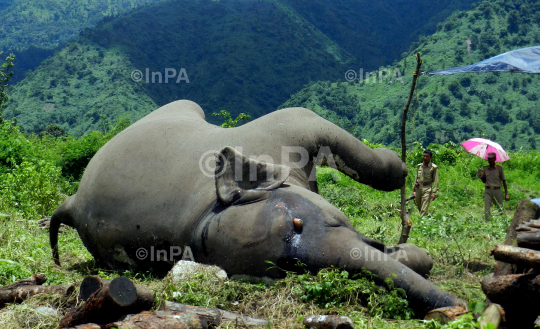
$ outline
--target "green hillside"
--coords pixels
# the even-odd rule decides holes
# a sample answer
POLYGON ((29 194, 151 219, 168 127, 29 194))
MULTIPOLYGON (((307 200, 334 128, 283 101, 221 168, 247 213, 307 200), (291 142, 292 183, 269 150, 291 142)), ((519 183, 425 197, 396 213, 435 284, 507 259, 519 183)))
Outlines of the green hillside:
POLYGON ((85 28, 93 26, 104 18, 117 16, 141 6, 157 2, 162 0, 119 0, 111 1, 89 0, 0 0, 0 50, 7 51, 21 51, 31 47, 49 49, 53 49, 71 39, 78 36, 79 31, 85 28))
POLYGON ((120 0, 112 1, 90 0, 0 0, 0 51, 16 53, 17 59, 17 64, 14 70, 15 74, 14 81, 19 81, 24 77, 24 73, 37 67, 44 60, 53 55, 54 50, 64 46, 69 41, 78 37, 80 31, 86 28, 94 26, 102 19, 121 15, 138 7, 157 2, 163 0, 120 0))
POLYGON ((51 124, 57 124, 63 129, 79 136, 90 130, 101 130, 101 126, 105 123, 101 118, 105 118, 109 121, 118 118, 123 115, 129 115, 131 120, 136 120, 158 107, 144 92, 139 85, 129 79, 130 73, 133 69, 129 64, 129 60, 123 56, 119 50, 102 48, 81 39, 76 43, 71 43, 59 53, 47 60, 41 65, 40 69, 29 74, 24 83, 19 84, 10 94, 11 106, 4 113, 5 118, 17 118, 18 124, 28 131, 41 131, 51 124))
POLYGON ((382 0, 376 1, 358 0, 338 1, 316 0, 307 1, 303 0, 291 0, 286 2, 318 29, 355 57, 355 67, 362 67, 366 69, 377 68, 381 65, 390 64, 404 52, 408 50, 411 43, 417 40, 419 35, 429 35, 436 31, 436 25, 457 10, 465 10, 470 9, 472 4, 479 0, 445 0, 439 1, 419 0, 415 1, 393 0, 382 0))
MULTIPOLYGON (((121 106, 115 98, 143 99, 142 104, 149 96, 157 106, 182 98, 190 99, 197 102, 209 113, 227 110, 235 116, 242 112, 258 117, 274 110, 310 81, 339 79, 348 68, 366 65, 374 66, 389 61, 390 50, 397 51, 406 45, 398 36, 411 35, 432 25, 432 21, 420 20, 414 24, 409 24, 410 16, 398 14, 406 6, 399 0, 377 2, 340 0, 329 3, 320 1, 308 6, 304 0, 274 0, 252 1, 225 0, 217 1, 172 0, 141 8, 121 17, 104 20, 95 28, 84 30, 77 44, 91 45, 122 57, 126 68, 141 70, 143 80, 139 82, 139 94, 119 95, 125 91, 130 91, 134 82, 130 78, 131 71, 124 71, 118 78, 127 85, 122 88, 109 84, 109 79, 101 79, 104 85, 86 85, 88 70, 79 71, 80 60, 90 65, 97 63, 83 54, 74 58, 66 48, 49 60, 77 75, 82 80, 80 84, 55 84, 43 85, 42 81, 63 74, 53 65, 44 64, 27 78, 16 85, 11 95, 12 101, 5 114, 6 118, 16 117, 25 129, 38 132, 51 123, 56 123, 75 133, 82 133, 90 128, 85 119, 68 122, 64 121, 76 107, 80 117, 97 108, 107 112, 105 105, 121 106), (186 79, 176 83, 177 76, 167 83, 165 77, 166 71, 179 73, 183 68, 186 79), (45 103, 55 103, 56 115, 42 114, 45 103), (90 89, 99 87, 112 92, 104 93, 90 89), (66 96, 79 95, 77 99, 65 100, 66 96), (35 89, 43 90, 48 96, 42 96, 35 89)), ((438 17, 457 5, 466 6, 473 0, 444 1, 429 7, 424 0, 410 6, 414 13, 438 17)), ((109 111, 106 115, 114 120, 121 111, 109 111)), ((105 72, 103 67, 92 67, 91 72, 105 72)), ((210 116, 208 120, 218 120, 210 116)))
MULTIPOLYGON (((397 79, 391 84, 391 78, 384 78, 380 84, 378 71, 375 84, 372 76, 368 83, 359 79, 349 82, 315 82, 308 85, 280 107, 305 106, 348 129, 358 137, 395 146, 400 145, 401 116, 410 88, 413 70, 416 65, 414 54, 419 51, 423 60, 422 71, 429 71, 471 64, 507 51, 540 44, 540 0, 523 1, 505 1, 483 2, 470 11, 455 13, 443 23, 438 25, 437 32, 414 43, 406 57, 387 68, 392 77, 398 69, 404 83, 397 79), (468 39, 471 45, 470 54, 467 48, 468 39)), ((540 77, 536 75, 501 73, 469 73, 450 76, 420 76, 418 88, 418 107, 415 112, 414 102, 409 110, 408 127, 408 140, 421 142, 426 145, 432 142, 443 143, 449 141, 459 142, 465 139, 484 136, 496 141, 508 148, 538 148, 537 135, 540 131, 540 115, 537 110, 540 90, 540 77)))

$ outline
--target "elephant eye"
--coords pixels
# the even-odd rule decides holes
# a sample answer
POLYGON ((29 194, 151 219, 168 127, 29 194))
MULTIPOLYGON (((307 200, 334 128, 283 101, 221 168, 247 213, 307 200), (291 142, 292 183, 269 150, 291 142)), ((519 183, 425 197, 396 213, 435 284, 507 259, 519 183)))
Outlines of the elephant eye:
POLYGON ((341 226, 341 224, 339 220, 332 216, 333 217, 328 217, 325 219, 326 225, 332 227, 336 227, 341 226))
POLYGON ((303 224, 303 220, 298 218, 294 218, 293 221, 293 223, 296 229, 300 231, 302 230, 303 224))

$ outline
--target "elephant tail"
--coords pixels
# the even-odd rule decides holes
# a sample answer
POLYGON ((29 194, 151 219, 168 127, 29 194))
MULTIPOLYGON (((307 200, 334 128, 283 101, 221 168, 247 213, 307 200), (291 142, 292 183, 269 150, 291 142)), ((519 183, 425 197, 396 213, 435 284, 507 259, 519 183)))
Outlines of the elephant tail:
POLYGON ((73 219, 71 214, 69 210, 70 206, 73 201, 75 196, 71 196, 61 204, 54 212, 52 216, 50 221, 49 234, 51 249, 52 249, 53 259, 56 265, 60 266, 59 254, 58 247, 58 237, 59 231, 61 224, 69 225, 69 226, 73 227, 73 219))

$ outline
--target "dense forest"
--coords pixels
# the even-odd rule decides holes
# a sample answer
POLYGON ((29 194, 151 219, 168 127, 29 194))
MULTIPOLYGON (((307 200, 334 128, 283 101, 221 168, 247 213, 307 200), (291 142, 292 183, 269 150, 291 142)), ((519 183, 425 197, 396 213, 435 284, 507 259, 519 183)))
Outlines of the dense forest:
MULTIPOLYGON (((437 32, 412 44, 411 49, 403 59, 381 69, 382 81, 378 71, 366 81, 366 71, 362 79, 358 78, 348 82, 323 81, 313 82, 294 95, 280 107, 303 106, 311 109, 347 129, 359 137, 389 145, 400 145, 400 135, 402 111, 409 93, 413 70, 416 66, 414 55, 419 52, 423 61, 421 71, 429 71, 471 64, 511 50, 540 44, 540 1, 504 1, 483 2, 470 11, 455 13, 437 27, 437 32), (391 79, 402 75, 402 80, 391 79)), ((409 112, 408 125, 409 142, 417 141, 426 145, 432 142, 444 143, 448 141, 458 142, 473 137, 487 137, 513 149, 539 147, 540 117, 537 110, 540 87, 540 77, 536 75, 513 73, 468 73, 449 76, 419 76, 416 94, 409 112)), ((359 68, 351 68, 359 75, 359 68)))
POLYGON ((198 102, 208 113, 226 110, 235 116, 243 112, 255 117, 271 112, 307 83, 322 80, 337 81, 349 67, 375 68, 399 55, 418 34, 434 30, 436 18, 442 20, 456 7, 470 6, 471 0, 441 1, 432 6, 427 0, 411 4, 396 0, 378 2, 341 0, 330 3, 319 1, 314 3, 297 0, 238 1, 234 0, 210 1, 175 0, 158 3, 115 18, 107 18, 95 27, 83 30, 81 37, 73 41, 14 86, 6 118, 16 118, 21 126, 28 131, 39 132, 52 123, 78 135, 97 127, 97 123, 84 118, 98 112, 114 120, 124 113, 131 113, 134 120, 148 112, 149 97, 155 108, 177 99, 186 98, 198 102), (70 49, 85 49, 102 49, 96 53, 118 56, 124 64, 112 70, 94 51, 74 52, 70 49), (184 68, 189 81, 159 83, 159 74, 164 79, 166 69, 179 71, 184 68), (143 81, 136 83, 131 79, 131 72, 138 70, 145 74, 156 75, 155 83, 143 81), (55 114, 44 112, 42 108, 49 108, 54 103, 55 114), (412 15, 400 15, 405 8, 410 9, 412 15), (79 112, 80 120, 68 119, 79 112), (430 20, 411 18, 430 16, 430 20))
POLYGON ((120 15, 139 7, 163 0, 118 0, 112 1, 90 0, 81 1, 63 0, 0 0, 0 51, 11 52, 15 53, 17 57, 17 65, 14 70, 16 74, 13 81, 18 81, 22 79, 26 71, 35 69, 45 59, 53 55, 55 50, 60 49, 69 41, 78 37, 80 31, 85 28, 94 26, 105 18, 109 19, 120 15))

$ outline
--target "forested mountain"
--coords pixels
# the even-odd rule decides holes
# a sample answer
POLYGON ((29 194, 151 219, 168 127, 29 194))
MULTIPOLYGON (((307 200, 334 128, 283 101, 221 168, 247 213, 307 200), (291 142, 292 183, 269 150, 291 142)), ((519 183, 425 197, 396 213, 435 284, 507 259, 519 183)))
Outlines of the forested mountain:
POLYGON ((116 0, 112 1, 94 0, 0 0, 0 50, 7 51, 21 51, 31 47, 49 49, 54 48, 77 36, 82 29, 93 26, 106 17, 116 17, 141 6, 157 2, 162 0, 116 0))
MULTIPOLYGON (((540 44, 540 0, 518 0, 506 1, 484 1, 470 11, 456 12, 444 22, 438 25, 436 33, 428 37, 423 37, 412 45, 411 50, 402 60, 387 68, 392 77, 398 69, 403 75, 403 84, 397 79, 392 83, 389 77, 379 83, 378 74, 375 84, 370 77, 369 82, 359 79, 349 82, 336 83, 326 82, 313 82, 280 107, 305 106, 339 124, 361 138, 396 146, 400 145, 401 116, 409 91, 412 78, 411 74, 416 66, 414 56, 418 51, 423 59, 422 70, 429 71, 471 64, 507 51, 540 44)), ((465 73, 449 76, 420 76, 418 80, 418 106, 416 112, 414 102, 409 110, 408 127, 408 141, 418 141, 426 145, 432 142, 443 143, 449 141, 459 142, 468 138, 485 136, 510 148, 528 147, 537 148, 539 140, 537 136, 540 131, 540 115, 538 111, 540 88, 540 76, 515 73, 465 73)))
POLYGON ((272 111, 310 81, 341 79, 347 69, 359 67, 374 68, 393 59, 392 54, 397 54, 408 48, 407 40, 435 25, 433 20, 448 14, 451 9, 469 5, 473 0, 443 0, 434 4, 426 0, 410 3, 400 0, 369 1, 363 0, 308 1, 302 0, 171 0, 138 9, 126 15, 102 21, 97 27, 84 30, 82 36, 43 64, 12 90, 10 103, 4 117, 17 117, 19 123, 27 130, 40 131, 52 122, 79 134, 96 126, 98 121, 87 118, 105 115, 112 119, 125 112, 133 113, 132 119, 141 116, 148 111, 148 97, 158 106, 183 97, 199 102, 208 113, 226 110, 234 115, 244 112, 256 117, 272 111), (88 47, 100 53, 121 57, 123 65, 114 69, 114 79, 106 72, 113 67, 102 66, 102 57, 83 53, 71 54, 70 47, 81 49, 88 47), (143 81, 134 82, 130 75, 133 70, 141 70, 143 81), (165 71, 178 73, 174 79, 165 84, 165 71), (42 111, 51 107, 45 104, 54 104, 54 113, 42 111), (185 80, 175 83, 182 69, 185 80), (82 118, 65 121, 68 117, 72 118, 75 112, 82 118), (135 105, 138 97, 142 98, 140 107, 135 105), (407 9, 411 14, 402 14, 407 9), (139 91, 132 94, 132 88, 139 91))
POLYGON ((63 45, 68 41, 78 37, 80 31, 85 28, 94 26, 104 18, 117 17, 138 7, 157 2, 162 0, 67 0, 0 0, 0 51, 16 53, 17 59, 15 81, 22 79, 23 73, 38 66, 44 59, 52 55, 54 50, 63 45))

